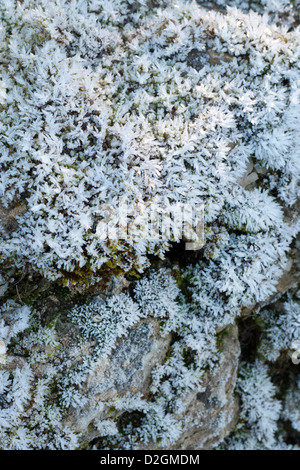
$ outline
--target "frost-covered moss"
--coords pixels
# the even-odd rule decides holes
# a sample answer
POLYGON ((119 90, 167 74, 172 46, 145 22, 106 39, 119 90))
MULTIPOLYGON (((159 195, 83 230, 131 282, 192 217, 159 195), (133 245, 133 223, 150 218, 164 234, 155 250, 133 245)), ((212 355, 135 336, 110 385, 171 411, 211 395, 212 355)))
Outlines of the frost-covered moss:
POLYGON ((182 409, 182 401, 191 390, 201 391, 203 377, 220 359, 216 335, 205 333, 200 316, 188 312, 188 308, 179 300, 180 292, 169 273, 162 270, 136 283, 133 298, 123 292, 104 301, 98 300, 86 305, 73 308, 69 313, 69 319, 80 331, 72 354, 62 347, 64 339, 57 335, 55 321, 42 328, 38 315, 27 307, 7 304, 3 308, 7 320, 0 330, 0 340, 7 340, 8 347, 6 363, 1 371, 2 383, 1 402, 3 406, 1 415, 2 433, 0 437, 1 445, 6 448, 75 448, 78 444, 76 436, 64 423, 63 419, 70 408, 82 409, 89 403, 83 387, 99 365, 109 358, 119 339, 127 335, 130 329, 139 323, 141 319, 154 317, 160 320, 162 337, 172 333, 177 335, 163 364, 157 364, 151 372, 152 380, 147 396, 127 394, 114 399, 97 403, 97 408, 143 412, 143 418, 138 428, 118 430, 116 416, 101 419, 94 423, 98 431, 98 437, 111 438, 120 448, 136 448, 140 442, 155 442, 162 447, 175 443, 184 430, 183 423, 175 417, 182 409), (142 289, 148 293, 149 299, 153 299, 153 310, 146 309, 144 298, 140 296, 142 289), (14 324, 14 336, 19 340, 9 343, 8 337, 9 325, 14 324), (14 363, 17 356, 22 357, 22 366, 16 367, 14 363), (54 423, 50 420, 58 421, 54 435, 52 431, 54 423), (35 430, 34 435, 29 434, 33 425, 35 430), (15 376, 21 385, 15 384, 15 376), (12 369, 11 376, 7 370, 12 369), (17 436, 16 441, 11 436, 17 436))
POLYGON ((41 328, 29 307, 7 302, 1 309, 2 316, 0 328, 0 340, 7 345, 5 353, 1 356, 0 375, 0 445, 2 449, 13 450, 47 449, 52 450, 59 449, 66 450, 74 448, 78 445, 76 435, 66 426, 62 422, 62 408, 52 400, 53 386, 55 382, 55 371, 53 370, 37 378, 31 364, 44 363, 52 357, 47 352, 51 346, 53 356, 58 345, 52 325, 47 328, 41 328), (20 334, 28 330, 31 332, 20 341, 20 334), (18 362, 18 353, 22 357, 18 362))
MULTIPOLYGON (((299 131, 300 35, 294 23, 297 13, 294 3, 269 1, 251 2, 256 11, 242 12, 233 0, 226 12, 207 9, 209 2, 169 1, 152 3, 150 11, 147 1, 107 0, 4 0, 0 2, 0 209, 1 225, 0 256, 3 267, 13 263, 21 271, 29 268, 52 281, 60 279, 66 284, 105 282, 113 274, 141 275, 150 264, 150 253, 163 258, 180 235, 171 233, 164 242, 133 237, 123 240, 102 239, 101 223, 115 224, 121 197, 142 212, 155 202, 170 207, 175 203, 204 204, 206 244, 188 267, 181 266, 152 270, 131 285, 131 290, 71 308, 62 323, 69 321, 76 341, 71 355, 54 322, 46 325, 40 320, 44 313, 22 304, 16 287, 18 302, 5 299, 0 311, 0 354, 6 353, 8 362, 0 369, 0 447, 11 449, 73 449, 83 444, 65 422, 70 410, 81 410, 89 404, 83 389, 96 368, 107 360, 129 330, 152 318, 160 324, 160 335, 171 340, 165 359, 151 369, 151 382, 146 393, 129 393, 97 404, 102 417, 89 423, 98 439, 98 447, 127 449, 151 444, 164 448, 176 444, 185 431, 185 419, 178 419, 189 392, 201 393, 204 376, 215 371, 223 356, 221 338, 225 329, 244 313, 256 307, 263 333, 260 352, 266 357, 241 367, 237 390, 241 398, 240 420, 235 433, 220 446, 224 448, 286 448, 280 420, 289 421, 297 432, 299 417, 291 402, 298 392, 294 386, 279 400, 267 366, 297 338, 298 305, 290 296, 284 305, 285 313, 259 308, 278 293, 277 285, 287 266, 290 247, 299 230, 297 203, 299 196, 300 152, 299 131)), ((229 419, 220 411, 213 437, 229 419)), ((7 292, 6 277, 0 274, 1 294, 7 292)), ((249 1, 238 6, 247 10, 249 1)))
POLYGON ((275 397, 276 389, 272 383, 268 374, 267 366, 257 360, 253 365, 244 365, 240 371, 240 380, 238 381, 237 390, 241 395, 242 399, 240 418, 246 425, 240 427, 238 434, 230 440, 227 448, 247 448, 252 440, 255 445, 253 448, 272 448, 275 443, 275 434, 277 430, 277 422, 280 416, 281 404, 275 397))
MULTIPOLYGON (((183 1, 149 13, 143 1, 134 9, 129 1, 40 1, 27 0, 17 4, 14 0, 1 2, 1 79, 2 87, 0 116, 2 177, 0 190, 1 204, 5 207, 21 198, 26 201, 26 212, 18 217, 18 223, 12 233, 4 234, 0 246, 2 259, 13 258, 20 265, 26 261, 48 278, 55 279, 61 277, 76 281, 108 265, 119 271, 143 270, 148 264, 147 253, 163 254, 176 235, 162 242, 132 238, 115 242, 102 238, 98 224, 106 218, 105 203, 117 210, 121 197, 142 210, 154 202, 169 204, 175 203, 204 204, 206 224, 221 220, 231 231, 243 228, 250 233, 271 229, 278 223, 285 234, 287 228, 281 221, 279 203, 293 204, 296 199, 299 168, 299 126, 297 118, 297 103, 299 79, 299 34, 267 23, 266 19, 252 12, 245 14, 236 9, 229 9, 227 15, 204 10, 195 4, 183 1), (263 179, 260 192, 246 193, 238 181, 245 171, 250 156, 270 170, 263 179), (276 186, 281 200, 275 201, 270 192, 276 186)), ((115 223, 116 215, 111 213, 109 224, 115 223)))
POLYGON ((261 313, 261 320, 263 324, 264 336, 260 348, 261 352, 268 360, 273 361, 277 359, 282 351, 290 352, 291 356, 294 349, 298 350, 300 334, 300 308, 299 301, 296 297, 294 300, 288 295, 287 301, 281 307, 281 311, 277 312, 275 307, 265 310, 261 313))

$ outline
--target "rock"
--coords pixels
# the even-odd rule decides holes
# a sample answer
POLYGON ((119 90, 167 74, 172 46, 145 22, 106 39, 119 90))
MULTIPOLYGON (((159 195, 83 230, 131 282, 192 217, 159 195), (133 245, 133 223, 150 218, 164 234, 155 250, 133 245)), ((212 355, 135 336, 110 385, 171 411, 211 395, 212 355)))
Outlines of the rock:
MULTIPOLYGON (((171 342, 171 334, 163 335, 158 320, 151 317, 141 321, 129 329, 127 335, 118 340, 112 352, 104 359, 98 362, 79 389, 80 393, 87 401, 82 407, 69 406, 63 419, 63 424, 79 435, 79 446, 85 447, 101 437, 96 424, 102 420, 113 419, 117 424, 126 419, 127 409, 112 410, 111 403, 114 399, 125 397, 128 393, 132 396, 140 394, 147 400, 151 397, 150 390, 152 372, 156 365, 164 364, 171 342)), ((234 394, 240 350, 238 339, 238 329, 234 324, 222 332, 220 363, 214 366, 213 371, 204 374, 201 387, 190 392, 183 398, 183 406, 180 414, 173 414, 175 420, 182 424, 183 430, 180 438, 169 448, 187 450, 212 448, 231 432, 236 423, 239 409, 237 399, 234 394)), ((59 365, 63 365, 62 374, 72 371, 73 367, 79 364, 82 358, 93 352, 94 343, 87 341, 79 347, 79 332, 76 326, 63 320, 58 322, 56 328, 60 349, 55 354, 55 347, 47 346, 44 350, 48 355, 48 360, 31 365, 36 380, 50 375, 59 365), (63 356, 58 352, 63 350, 63 356)), ((25 358, 9 355, 5 366, 6 370, 13 370, 17 367, 23 368, 27 362, 25 358)), ((139 445, 139 449, 157 449, 157 441, 145 445, 142 441, 139 445)), ((137 412, 136 420, 140 419, 137 412)))
POLYGON ((254 164, 252 159, 250 157, 249 162, 249 163, 246 169, 245 173, 242 178, 239 179, 238 183, 246 189, 248 190, 253 188, 255 183, 259 177, 255 170, 254 172, 253 170, 254 168, 254 164))
MULTIPOLYGON (((238 339, 238 330, 236 326, 232 326, 223 340, 222 345, 223 354, 220 364, 215 368, 213 373, 205 374, 203 381, 204 392, 196 390, 187 395, 183 402, 183 408, 181 413, 173 416, 183 425, 183 431, 179 440, 168 449, 196 450, 207 449, 214 447, 233 430, 238 418, 239 408, 237 398, 234 394, 240 350, 238 339)), ((112 367, 112 374, 115 378, 115 366, 120 367, 119 355, 126 351, 129 357, 122 375, 115 383, 115 389, 119 394, 129 390, 142 391, 146 396, 151 370, 154 364, 153 349, 149 350, 142 348, 148 345, 148 338, 138 346, 138 350, 144 351, 138 361, 134 358, 137 351, 135 341, 130 340, 132 331, 127 338, 127 345, 122 344, 116 350, 110 360, 112 367), (131 379, 126 383, 122 377, 123 373, 125 379, 131 379), (144 368, 140 368, 143 362, 144 368)), ((95 409, 95 402, 88 405, 85 417, 89 419, 84 420, 84 417, 76 416, 73 426, 86 430, 92 415, 88 413, 88 409, 95 409)), ((94 397, 97 387, 101 388, 101 397, 114 396, 116 392, 111 389, 107 389, 107 394, 103 396, 102 382, 92 391, 94 397)), ((157 443, 151 442, 147 445, 140 443, 139 450, 152 450, 157 448, 157 443)), ((157 336, 152 345, 160 344, 160 353, 164 353, 164 342, 157 336)), ((139 338, 143 322, 132 336, 139 338)), ((97 378, 103 377, 103 371, 98 370, 97 378)), ((159 355, 159 360, 162 361, 162 355, 159 355)), ((120 414, 121 418, 126 410, 120 414)), ((93 436, 86 436, 88 440, 93 436)), ((98 379, 93 379, 94 384, 98 379)), ((159 334, 157 329, 155 334, 159 334)))
POLYGON ((229 54, 225 53, 220 53, 216 51, 210 50, 204 50, 200 51, 194 47, 188 54, 187 59, 187 64, 192 67, 199 71, 206 65, 219 65, 223 63, 229 63, 233 60, 233 56, 229 54))
POLYGON ((198 51, 200 50, 194 48, 188 53, 187 60, 187 65, 194 68, 199 71, 200 70, 206 65, 209 63, 210 56, 208 52, 206 50, 202 51, 198 51))
POLYGON ((239 409, 237 397, 234 395, 240 351, 238 336, 238 327, 235 325, 230 327, 228 333, 224 338, 222 344, 222 350, 223 354, 219 366, 214 369, 213 373, 206 374, 203 385, 205 388, 205 392, 194 392, 189 395, 185 401, 185 407, 183 413, 178 418, 183 420, 185 424, 183 435, 172 449, 198 450, 210 449, 215 446, 230 433, 236 424, 238 417, 239 409))
MULTIPOLYGON (((185 398, 182 412, 180 415, 176 415, 176 419, 183 423, 183 431, 181 437, 175 444, 170 447, 171 450, 181 449, 182 450, 201 450, 210 449, 215 446, 227 436, 235 426, 238 419, 239 409, 238 398, 234 395, 240 351, 240 347, 238 339, 238 327, 235 325, 228 328, 227 332, 224 336, 222 343, 222 358, 219 364, 212 373, 205 374, 202 386, 206 389, 200 392, 196 390, 192 392, 185 398)), ((146 447, 141 445, 141 449, 155 449, 157 445, 153 444, 146 447)))
POLYGON ((132 283, 125 278, 126 277, 120 276, 117 277, 113 275, 110 280, 107 289, 102 295, 105 297, 119 294, 122 290, 128 288, 130 285, 132 283))
POLYGON ((27 205, 23 202, 22 202, 18 204, 13 204, 7 208, 4 208, 1 204, 0 207, 0 222, 6 234, 10 234, 16 230, 18 226, 18 223, 17 218, 23 215, 24 215, 27 210, 27 205))
POLYGON ((5 294, 9 287, 9 283, 8 282, 2 283, 1 280, 1 276, 0 278, 0 297, 1 297, 5 294))
MULTIPOLYGON (((158 321, 154 319, 148 319, 141 322, 128 331, 128 335, 118 341, 111 355, 96 366, 93 374, 88 376, 86 384, 82 387, 81 392, 88 400, 87 405, 81 409, 71 408, 66 419, 66 424, 75 431, 82 433, 81 442, 87 442, 98 436, 91 424, 105 417, 109 409, 101 404, 124 395, 129 392, 133 394, 140 393, 147 395, 151 380, 151 372, 155 365, 163 363, 171 340, 170 335, 161 337, 158 321)), ((76 348, 76 341, 73 341, 68 353, 71 357, 76 348)), ((68 345, 67 330, 63 335, 66 347, 68 345)))
POLYGON ((254 167, 255 167, 255 171, 256 171, 258 175, 264 176, 268 174, 268 169, 265 167, 257 163, 256 163, 254 167))

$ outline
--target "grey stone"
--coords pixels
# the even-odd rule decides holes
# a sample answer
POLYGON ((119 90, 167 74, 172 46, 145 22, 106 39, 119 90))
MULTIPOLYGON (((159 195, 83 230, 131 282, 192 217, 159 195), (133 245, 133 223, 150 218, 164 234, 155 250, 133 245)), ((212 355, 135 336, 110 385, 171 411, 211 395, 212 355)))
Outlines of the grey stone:
POLYGON ((234 395, 240 351, 238 336, 238 328, 234 325, 228 329, 228 333, 224 337, 222 344, 222 358, 212 373, 205 374, 202 386, 205 388, 205 392, 200 392, 194 391, 186 398, 184 411, 178 418, 184 422, 184 430, 181 437, 171 449, 181 449, 185 450, 192 449, 198 450, 209 449, 215 446, 225 437, 229 434, 236 424, 238 417, 239 409, 237 397, 234 395))
POLYGON ((102 403, 124 395, 129 392, 133 394, 140 393, 146 396, 149 391, 149 387, 151 382, 151 373, 156 364, 163 363, 170 344, 171 339, 170 335, 161 337, 159 324, 157 320, 153 319, 148 319, 141 322, 134 327, 130 329, 126 337, 121 338, 117 343, 112 353, 107 359, 100 361, 94 369, 93 373, 88 376, 86 384, 82 388, 81 393, 88 398, 88 404, 80 411, 75 408, 70 409, 66 419, 66 424, 76 431, 82 433, 81 441, 86 442, 97 436, 95 429, 91 425, 95 421, 105 418, 108 411, 107 408, 102 409, 102 403))

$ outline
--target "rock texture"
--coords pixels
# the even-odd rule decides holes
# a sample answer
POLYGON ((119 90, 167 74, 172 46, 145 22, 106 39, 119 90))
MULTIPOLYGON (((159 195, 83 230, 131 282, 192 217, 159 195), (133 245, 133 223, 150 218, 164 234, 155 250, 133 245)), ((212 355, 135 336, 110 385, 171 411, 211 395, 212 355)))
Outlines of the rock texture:
POLYGON ((238 400, 234 393, 236 382, 239 359, 240 349, 238 338, 238 330, 236 326, 231 326, 223 339, 222 344, 223 357, 220 363, 213 373, 206 375, 204 379, 203 384, 205 391, 201 392, 193 392, 186 398, 184 410, 179 418, 185 423, 185 429, 180 439, 172 448, 189 450, 198 449, 211 449, 232 431, 238 419, 239 409, 238 400))
MULTIPOLYGON (((86 384, 82 387, 81 392, 88 400, 87 405, 79 411, 75 408, 71 408, 66 418, 66 424, 75 431, 81 433, 81 441, 85 443, 90 441, 98 435, 92 424, 96 421, 107 418, 110 408, 102 405, 118 397, 122 397, 127 393, 135 394, 140 393, 147 396, 151 379, 151 371, 155 365, 163 363, 170 343, 170 336, 164 337, 160 336, 158 322, 154 320, 146 320, 141 322, 129 331, 127 336, 118 341, 111 355, 105 360, 98 363, 93 372, 88 376, 86 384)), ((76 340, 70 346, 70 353, 77 361, 78 357, 71 352, 72 348, 76 349, 76 340)), ((68 331, 62 332, 62 338, 64 342, 68 341, 68 331)))
MULTIPOLYGON (((92 372, 87 375, 84 382, 79 388, 81 396, 86 399, 86 405, 78 407, 74 406, 69 407, 64 416, 63 425, 79 436, 78 446, 83 448, 100 439, 96 424, 103 420, 113 420, 119 427, 127 418, 128 412, 126 408, 116 410, 111 404, 114 400, 130 395, 151 399, 150 389, 153 371, 156 366, 165 362, 172 340, 171 334, 163 334, 156 318, 147 318, 129 329, 126 336, 118 340, 109 356, 103 360, 98 361, 92 372)), ((236 382, 240 350, 237 325, 231 325, 220 334, 219 348, 221 353, 212 372, 204 373, 200 389, 196 389, 186 395, 182 402, 181 412, 173 415, 174 420, 182 426, 181 437, 169 448, 189 450, 196 449, 208 449, 214 447, 229 434, 237 422, 239 411, 238 400, 234 393, 236 382)), ((87 341, 80 345, 80 335, 77 327, 65 320, 58 320, 56 327, 56 340, 60 347, 45 345, 38 348, 48 356, 48 360, 31 364, 36 383, 50 376, 54 369, 62 365, 61 374, 68 373, 76 368, 86 356, 93 354, 94 343, 87 341)), ((26 357, 8 354, 6 358, 5 370, 12 371, 18 368, 23 369, 28 363, 26 357)), ((138 447, 142 449, 157 449, 157 442, 141 443, 138 447)))

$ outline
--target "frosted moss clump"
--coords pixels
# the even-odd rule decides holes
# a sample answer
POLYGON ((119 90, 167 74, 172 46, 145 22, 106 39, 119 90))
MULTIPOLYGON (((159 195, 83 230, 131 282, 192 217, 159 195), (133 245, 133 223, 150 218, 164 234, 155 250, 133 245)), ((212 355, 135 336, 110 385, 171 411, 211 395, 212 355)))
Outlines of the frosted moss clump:
MULTIPOLYGON (((49 344, 50 333, 46 334, 47 328, 43 328, 45 334, 41 338, 41 326, 34 335, 33 331, 26 337, 21 334, 36 328, 37 324, 29 307, 17 305, 13 302, 8 302, 1 308, 5 321, 1 319, 0 338, 7 343, 7 354, 1 363, 0 378, 0 448, 8 450, 32 450, 36 449, 63 450, 74 449, 79 444, 76 435, 66 426, 62 422, 62 409, 57 403, 53 402, 53 389, 55 377, 54 370, 50 370, 42 377, 36 377, 30 363, 45 363, 45 355, 36 353, 35 348, 37 344, 46 348, 49 344), (11 343, 11 339, 19 339, 20 341, 11 343), (18 362, 18 352, 22 356, 18 362), (5 370, 6 364, 9 370, 5 370)), ((51 346, 57 346, 58 342, 51 341, 51 346)))
POLYGON ((261 343, 260 350, 268 360, 275 361, 279 356, 281 351, 289 351, 291 356, 293 349, 298 349, 298 345, 300 336, 300 307, 299 300, 293 300, 289 294, 287 300, 283 303, 283 307, 282 311, 278 312, 272 307, 261 312, 261 316, 263 327, 264 335, 261 343))
POLYGON ((211 6, 211 4, 225 10, 227 6, 236 7, 245 11, 252 10, 261 14, 267 15, 270 21, 288 27, 294 27, 297 23, 297 16, 299 20, 299 9, 298 0, 215 0, 211 2, 203 0, 198 0, 198 3, 207 6, 211 6))
POLYGON ((28 328, 30 320, 30 314, 31 312, 29 307, 22 305, 22 306, 13 301, 9 301, 1 306, 0 311, 0 340, 4 342, 8 346, 11 340, 18 336, 18 334, 22 332, 28 328))
POLYGON ((107 299, 106 303, 99 300, 88 305, 75 308, 69 312, 69 316, 72 322, 78 326, 82 335, 81 340, 78 345, 79 350, 87 340, 93 344, 92 351, 89 355, 85 355, 78 365, 74 366, 71 371, 66 370, 59 382, 59 387, 61 391, 61 401, 66 408, 71 405, 75 407, 81 407, 85 405, 87 400, 78 390, 78 386, 86 382, 89 373, 91 373, 98 363, 109 355, 115 346, 117 340, 125 335, 129 329, 144 317, 137 304, 126 294, 121 294, 107 299))
POLYGON ((237 191, 236 194, 233 193, 227 205, 224 218, 227 224, 231 227, 246 233, 256 233, 267 230, 272 227, 283 225, 283 216, 281 207, 272 197, 258 189, 253 189, 253 191, 237 191))
POLYGON ((287 264, 287 254, 292 237, 293 231, 287 228, 285 233, 276 230, 275 225, 272 234, 261 231, 256 234, 230 234, 220 250, 217 257, 212 260, 207 252, 208 261, 204 260, 194 266, 190 266, 183 274, 188 283, 187 289, 190 293, 191 309, 197 310, 202 317, 204 323, 211 327, 221 327, 231 323, 239 316, 243 309, 254 305, 259 302, 264 301, 275 293, 277 283, 287 264))
POLYGON ((270 379, 267 366, 258 360, 253 364, 245 364, 240 371, 240 377, 237 384, 237 390, 240 395, 242 400, 240 417, 242 424, 238 425, 236 434, 229 438, 226 445, 226 449, 240 450, 245 449, 251 450, 258 449, 270 449, 278 447, 279 444, 276 438, 276 434, 278 431, 278 422, 282 406, 281 402, 275 398, 276 389, 270 379))
POLYGON ((143 278, 137 282, 134 292, 135 299, 137 300, 144 315, 151 315, 164 320, 164 333, 177 329, 184 324, 186 316, 186 307, 180 290, 174 278, 163 269, 151 272, 150 276, 143 278))
MULTIPOLYGON (((68 281, 96 277, 103 266, 123 272, 142 271, 149 263, 147 254, 154 253, 163 256, 172 241, 178 241, 178 235, 170 235, 164 242, 133 237, 126 240, 103 239, 98 224, 107 222, 106 203, 112 208, 109 224, 118 223, 116 212, 122 197, 134 207, 147 207, 153 203, 168 205, 175 203, 204 204, 206 225, 221 222, 231 231, 244 227, 248 231, 272 230, 276 216, 281 220, 279 203, 293 204, 297 196, 299 126, 297 119, 299 72, 299 34, 267 23, 267 19, 253 12, 246 14, 232 7, 226 14, 204 10, 196 4, 181 0, 174 5, 149 10, 145 2, 111 1, 25 0, 21 3, 5 0, 0 7, 1 36, 0 51, 2 66, 0 71, 1 87, 0 121, 2 178, 0 184, 1 205, 6 208, 11 204, 23 204, 26 210, 17 218, 18 226, 9 234, 3 232, 0 248, 1 259, 13 259, 20 267, 27 263, 50 279, 64 278, 68 281), (245 171, 250 156, 270 170, 260 183, 260 191, 247 195, 239 182, 245 171), (276 201, 269 192, 278 189, 281 201, 276 201), (257 212, 253 214, 252 203, 257 205, 257 212)), ((280 222, 283 232, 289 228, 280 222)))
POLYGON ((14 369, 12 373, 0 370, 0 443, 2 449, 11 450, 32 450, 37 449, 60 450, 67 450, 76 448, 78 440, 75 434, 62 424, 62 411, 59 407, 52 403, 50 386, 52 376, 47 379, 34 380, 34 375, 28 364, 23 367, 14 369))

